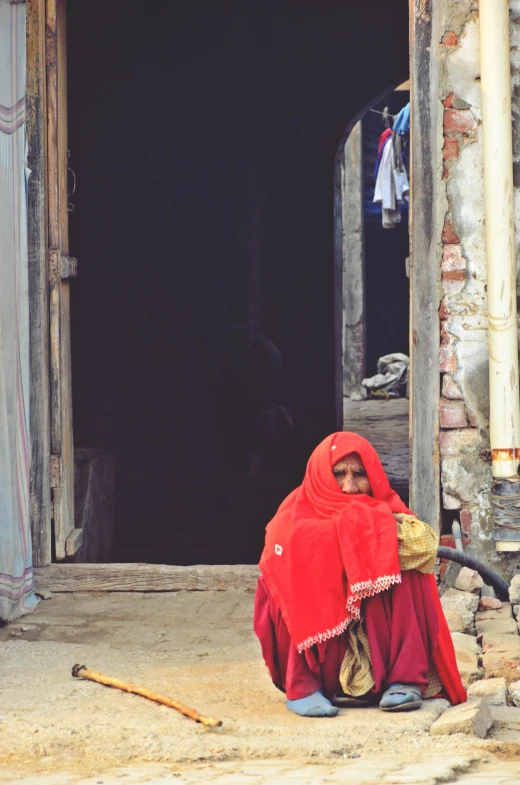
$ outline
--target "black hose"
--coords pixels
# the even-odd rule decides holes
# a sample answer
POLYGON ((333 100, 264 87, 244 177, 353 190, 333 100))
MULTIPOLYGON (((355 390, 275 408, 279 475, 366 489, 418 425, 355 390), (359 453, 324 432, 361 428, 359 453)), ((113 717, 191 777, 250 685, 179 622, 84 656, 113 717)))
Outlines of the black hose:
POLYGON ((490 585, 494 588, 498 598, 505 601, 509 601, 508 587, 508 583, 498 574, 472 556, 464 552, 448 547, 438 546, 438 557, 444 559, 456 562, 478 572, 483 579, 486 585, 490 585))

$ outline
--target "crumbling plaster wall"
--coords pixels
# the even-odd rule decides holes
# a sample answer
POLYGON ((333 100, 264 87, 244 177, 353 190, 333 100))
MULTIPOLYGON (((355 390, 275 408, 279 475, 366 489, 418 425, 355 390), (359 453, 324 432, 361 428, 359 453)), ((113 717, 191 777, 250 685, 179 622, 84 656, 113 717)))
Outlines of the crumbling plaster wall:
MULTIPOLYGON (((468 551, 483 558, 505 575, 518 569, 520 554, 497 554, 491 538, 492 524, 490 500, 491 470, 489 440, 489 403, 486 274, 483 189, 479 32, 478 3, 470 0, 443 0, 439 36, 439 99, 442 103, 443 160, 439 164, 439 176, 445 188, 439 189, 443 219, 439 226, 440 301, 441 337, 440 364, 441 375, 440 438, 442 501, 447 520, 459 516, 468 551)), ((520 0, 511 0, 511 52, 515 173, 515 214, 517 259, 520 240, 520 0)), ((444 544, 451 544, 449 535, 445 535, 444 544)))

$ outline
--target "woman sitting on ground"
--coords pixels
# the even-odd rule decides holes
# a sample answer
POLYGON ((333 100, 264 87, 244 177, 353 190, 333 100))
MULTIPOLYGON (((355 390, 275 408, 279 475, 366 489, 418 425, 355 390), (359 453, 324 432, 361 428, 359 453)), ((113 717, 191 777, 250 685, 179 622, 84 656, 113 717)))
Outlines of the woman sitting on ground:
POLYGON ((454 704, 467 700, 456 664, 453 646, 432 572, 437 554, 438 536, 430 526, 419 521, 391 488, 376 451, 369 442, 354 433, 342 432, 327 437, 312 453, 302 485, 288 496, 268 525, 255 604, 254 624, 273 683, 287 694, 287 707, 299 715, 315 717, 335 716, 340 705, 369 705, 376 700, 384 711, 404 711, 420 708, 422 699, 442 694, 454 704))

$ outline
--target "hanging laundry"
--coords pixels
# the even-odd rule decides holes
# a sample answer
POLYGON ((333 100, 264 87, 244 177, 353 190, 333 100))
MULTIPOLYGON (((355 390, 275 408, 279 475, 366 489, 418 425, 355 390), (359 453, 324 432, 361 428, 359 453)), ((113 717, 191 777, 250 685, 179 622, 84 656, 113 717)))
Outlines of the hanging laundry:
POLYGON ((379 156, 382 152, 383 148, 388 139, 392 136, 392 128, 389 127, 381 134, 378 145, 378 154, 379 156))
POLYGON ((403 165, 402 172, 394 166, 394 158, 393 139, 389 137, 384 147, 375 185, 374 202, 382 204, 382 224, 384 229, 393 229, 401 220, 401 215, 399 205, 409 201, 409 184, 407 175, 403 165))
POLYGON ((374 173, 374 179, 377 179, 377 177, 381 161, 383 151, 386 144, 392 136, 392 129, 388 127, 381 135, 379 140, 378 149, 378 153, 374 173))
POLYGON ((401 173, 405 170, 403 159, 403 144, 405 144, 403 137, 409 134, 410 128, 410 104, 408 103, 399 113, 395 119, 392 134, 394 154, 394 168, 401 173))
POLYGON ((393 132, 402 136, 410 132, 410 103, 408 103, 398 114, 395 119, 393 126, 393 132))

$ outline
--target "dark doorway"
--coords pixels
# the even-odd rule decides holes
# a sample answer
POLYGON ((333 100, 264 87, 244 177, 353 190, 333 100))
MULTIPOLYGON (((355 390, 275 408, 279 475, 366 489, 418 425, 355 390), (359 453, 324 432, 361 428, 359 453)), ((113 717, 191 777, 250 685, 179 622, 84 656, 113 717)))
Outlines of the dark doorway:
POLYGON ((332 162, 340 133, 371 96, 406 71, 408 59, 408 4, 405 0, 373 10, 341 2, 243 2, 214 3, 77 0, 68 4, 69 130, 70 164, 78 180, 70 218, 71 252, 80 260, 80 274, 73 287, 72 334, 75 445, 111 449, 116 455, 116 531, 114 560, 185 564, 254 562, 260 555, 265 525, 286 493, 300 481, 310 450, 338 424, 335 394, 334 272, 332 162))

